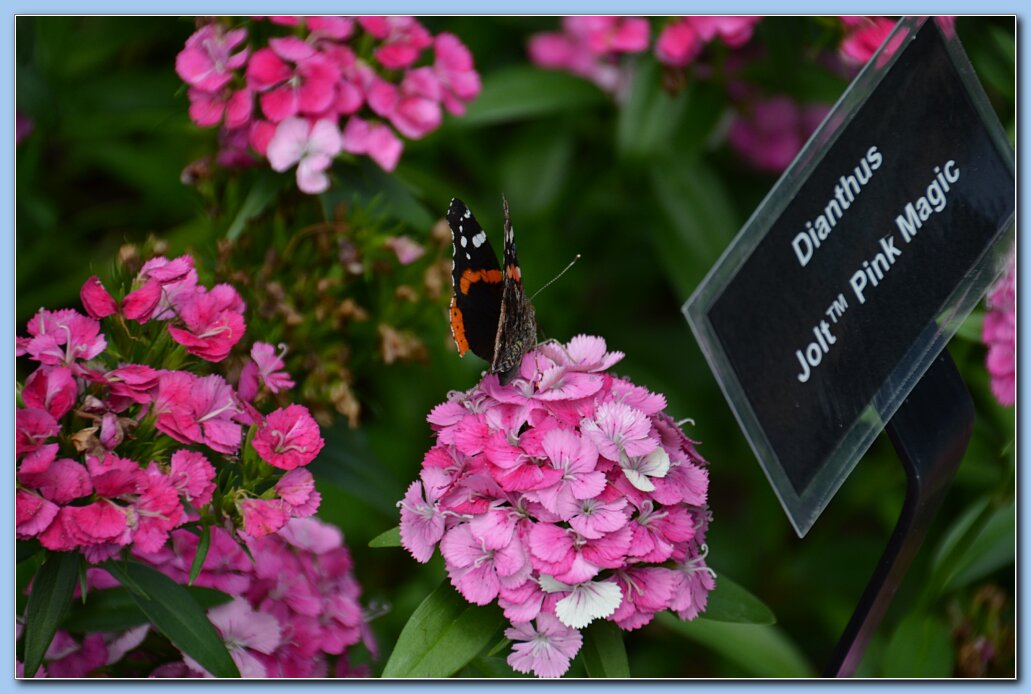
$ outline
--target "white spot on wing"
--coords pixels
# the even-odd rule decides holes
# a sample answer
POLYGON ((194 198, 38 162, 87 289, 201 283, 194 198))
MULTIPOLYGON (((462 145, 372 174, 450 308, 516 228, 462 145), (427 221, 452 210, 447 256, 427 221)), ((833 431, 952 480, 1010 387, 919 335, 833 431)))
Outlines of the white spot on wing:
POLYGON ((461 245, 463 248, 467 246, 467 239, 465 236, 461 236, 460 239, 461 245))
POLYGON ((466 209, 463 216, 466 220, 467 219, 471 218, 471 211, 468 209, 466 209))
POLYGON ((481 231, 473 237, 472 240, 474 247, 479 248, 486 240, 486 236, 485 232, 481 231))
POLYGON ((471 255, 467 252, 466 251, 465 256, 467 260, 471 259, 471 255))

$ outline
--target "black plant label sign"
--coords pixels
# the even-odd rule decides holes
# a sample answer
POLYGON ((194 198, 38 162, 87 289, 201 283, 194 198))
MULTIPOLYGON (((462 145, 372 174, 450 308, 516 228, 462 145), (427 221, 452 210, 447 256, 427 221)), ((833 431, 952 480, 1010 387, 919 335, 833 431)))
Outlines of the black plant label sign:
POLYGON ((1000 269, 1014 215, 1015 189, 1012 148, 949 24, 914 18, 903 20, 872 59, 684 308, 722 387, 799 535, 804 534, 1000 269))

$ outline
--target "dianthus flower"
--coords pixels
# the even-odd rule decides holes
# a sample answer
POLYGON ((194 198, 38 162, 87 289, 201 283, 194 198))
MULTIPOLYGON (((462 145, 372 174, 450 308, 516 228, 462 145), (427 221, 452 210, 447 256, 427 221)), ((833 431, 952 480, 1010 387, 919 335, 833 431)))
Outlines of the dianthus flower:
POLYGON ((1016 398, 1015 364, 1016 316, 1016 278, 1015 257, 1010 259, 1007 271, 990 290, 986 301, 988 310, 985 316, 982 333, 982 340, 988 348, 986 366, 991 379, 991 390, 998 402, 1004 406, 1013 406, 1016 398))
MULTIPOLYGON (((210 546, 193 585, 213 588, 233 596, 232 600, 208 610, 208 617, 224 641, 232 658, 244 677, 328 677, 334 662, 337 677, 359 674, 349 664, 348 648, 363 640, 371 652, 376 653, 359 599, 361 590, 355 578, 350 554, 338 529, 314 518, 290 520, 279 532, 260 538, 246 538, 246 553, 226 530, 217 526, 210 528, 210 546)), ((153 649, 136 652, 149 631, 148 624, 124 632, 86 633, 80 641, 60 630, 45 657, 46 666, 36 676, 85 677, 104 665, 113 666, 135 651, 140 662, 152 662, 150 677, 203 677, 211 675, 185 653, 168 662, 155 661, 153 649)), ((187 583, 199 543, 197 535, 181 529, 171 532, 171 542, 154 551, 133 550, 133 559, 154 567, 182 585, 187 583)), ((89 600, 118 585, 106 571, 91 568, 86 571, 89 600)), ((177 654, 174 646, 159 651, 177 654)))
POLYGON ((602 338, 579 335, 567 344, 545 343, 525 356, 516 379, 502 387, 496 375, 488 375, 470 391, 453 393, 427 415, 437 441, 424 457, 420 479, 412 483, 400 505, 402 545, 420 562, 426 562, 438 546, 452 584, 471 603, 482 605, 496 601, 513 625, 505 634, 516 643, 508 661, 515 670, 550 677, 563 675, 581 645, 579 630, 596 619, 608 619, 627 631, 648 624, 656 613, 669 608, 688 620, 702 611, 715 580, 705 563, 708 521, 706 462, 665 411, 665 398, 607 372, 624 355, 608 351, 602 338))
POLYGON ((310 473, 294 469, 313 461, 324 445, 318 426, 305 407, 293 404, 265 415, 254 406, 259 381, 271 392, 281 394, 294 385, 273 345, 259 341, 251 348, 251 374, 235 385, 250 392, 247 398, 209 365, 196 374, 187 368, 162 368, 171 361, 182 366, 185 351, 213 363, 224 359, 244 335, 243 301, 230 285, 200 286, 189 255, 170 260, 159 256, 146 262, 118 300, 94 276, 88 279, 79 294, 92 318, 71 309, 38 312, 26 326, 27 337, 17 338, 16 352, 34 365, 21 390, 16 417, 16 530, 19 540, 37 539, 48 551, 78 551, 94 564, 128 551, 154 554, 166 546, 172 533, 192 517, 202 516, 256 537, 280 530, 290 519, 311 517, 321 501, 310 473), (248 426, 255 442, 246 471, 226 482, 226 464, 238 470, 240 449, 248 426), (130 353, 145 354, 152 364, 122 361, 130 353), (103 322, 114 329, 112 350, 101 328, 103 322), (161 326, 140 327, 148 321, 163 321, 161 326))
POLYGON ((728 143, 743 159, 757 169, 777 173, 783 171, 792 161, 829 111, 829 106, 823 104, 801 105, 786 96, 776 96, 768 99, 755 100, 743 107, 743 111, 735 116, 728 133, 728 143))
POLYGON ((542 67, 567 71, 590 80, 606 91, 617 93, 625 86, 626 76, 619 62, 620 55, 639 53, 647 49, 651 37, 647 19, 632 17, 590 16, 563 17, 561 32, 545 32, 532 36, 529 43, 528 52, 532 61, 542 67))
POLYGON ((403 16, 371 17, 269 17, 274 30, 266 45, 240 46, 248 38, 245 27, 228 31, 217 21, 203 25, 189 38, 177 59, 177 72, 188 85, 189 117, 200 127, 221 126, 218 164, 225 166, 243 166, 255 163, 247 147, 280 172, 297 164, 297 187, 304 193, 322 193, 330 184, 325 172, 340 152, 368 156, 386 171, 393 171, 405 145, 398 133, 409 139, 419 139, 442 125, 442 107, 459 116, 482 88, 469 51, 454 34, 432 35, 416 18, 403 16), (290 27, 286 35, 277 27, 290 27))
POLYGON ((689 16, 674 19, 663 28, 657 40, 655 50, 657 58, 663 63, 672 67, 684 68, 695 60, 706 45, 718 38, 730 48, 740 48, 750 41, 759 17, 737 16, 689 16))

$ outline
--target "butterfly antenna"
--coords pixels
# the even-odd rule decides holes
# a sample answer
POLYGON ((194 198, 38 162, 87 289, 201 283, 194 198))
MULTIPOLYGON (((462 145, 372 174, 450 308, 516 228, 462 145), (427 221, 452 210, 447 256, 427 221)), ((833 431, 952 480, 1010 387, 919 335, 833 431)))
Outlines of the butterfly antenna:
POLYGON ((581 258, 581 254, 578 253, 564 269, 553 278, 535 292, 530 298, 531 301, 540 293, 560 278, 581 258))

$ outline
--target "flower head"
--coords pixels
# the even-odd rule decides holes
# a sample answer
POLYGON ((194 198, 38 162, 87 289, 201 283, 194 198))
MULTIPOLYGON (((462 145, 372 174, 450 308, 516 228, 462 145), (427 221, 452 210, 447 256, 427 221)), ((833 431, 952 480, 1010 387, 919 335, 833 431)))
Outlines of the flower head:
POLYGON ((316 457, 324 445, 318 425, 306 407, 299 405, 291 405, 286 408, 275 410, 266 417, 254 438, 252 445, 261 457, 272 466, 287 470, 306 465, 316 457))
POLYGON ((988 308, 982 330, 982 340, 989 347, 985 362, 991 379, 991 389, 998 402, 1004 406, 1012 406, 1016 398, 1015 364, 1016 316, 1015 306, 1016 292, 1015 256, 1010 258, 1007 271, 989 291, 986 304, 988 308))
POLYGON ((298 187, 304 192, 313 194, 324 192, 329 186, 329 180, 325 172, 341 149, 341 137, 337 125, 329 120, 319 120, 312 124, 303 119, 290 117, 280 122, 268 146, 267 154, 271 167, 277 171, 284 171, 296 164, 298 187))
POLYGON ((665 398, 607 372, 623 355, 608 351, 602 338, 579 335, 567 344, 544 344, 525 355, 517 377, 504 387, 493 374, 468 391, 454 393, 428 415, 437 440, 423 460, 421 478, 410 485, 400 507, 402 544, 419 562, 426 562, 438 546, 452 584, 470 603, 487 604, 496 600, 514 626, 506 633, 515 643, 509 662, 516 670, 544 676, 561 676, 581 643, 578 631, 596 619, 610 619, 626 630, 644 626, 659 610, 674 609, 691 618, 704 608, 704 595, 712 586, 711 575, 695 577, 704 565, 704 536, 708 521, 706 465, 691 442, 664 412, 665 398))

